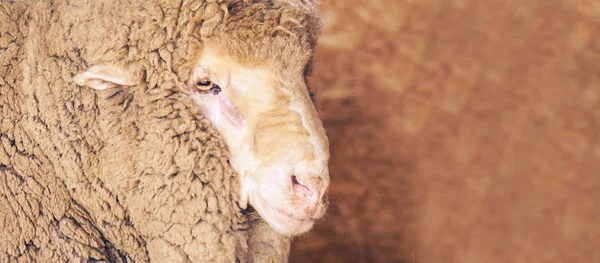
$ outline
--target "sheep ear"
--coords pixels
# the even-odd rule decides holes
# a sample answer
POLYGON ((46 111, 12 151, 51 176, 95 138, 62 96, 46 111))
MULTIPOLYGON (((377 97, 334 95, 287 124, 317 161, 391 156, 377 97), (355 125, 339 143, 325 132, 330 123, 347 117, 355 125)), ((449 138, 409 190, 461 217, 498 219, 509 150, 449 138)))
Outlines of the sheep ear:
POLYGON ((87 71, 86 71, 75 76, 73 79, 75 83, 82 86, 86 86, 97 90, 101 90, 113 88, 119 86, 132 86, 136 84, 132 75, 128 72, 120 68, 112 66, 100 65, 90 67, 87 71))

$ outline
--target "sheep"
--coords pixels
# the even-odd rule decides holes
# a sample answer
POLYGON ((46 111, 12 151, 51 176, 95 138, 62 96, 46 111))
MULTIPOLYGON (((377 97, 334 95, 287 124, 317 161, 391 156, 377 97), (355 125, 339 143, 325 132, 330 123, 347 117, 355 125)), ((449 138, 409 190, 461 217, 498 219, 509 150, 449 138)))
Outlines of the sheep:
POLYGON ((106 1, 32 1, 4 1, 0 3, 0 233, 0 262, 55 262, 78 261, 139 262, 279 262, 287 260, 292 237, 307 232, 324 214, 327 206, 326 193, 329 183, 327 164, 329 156, 327 136, 306 86, 313 52, 321 25, 314 1, 288 0, 262 0, 106 1))

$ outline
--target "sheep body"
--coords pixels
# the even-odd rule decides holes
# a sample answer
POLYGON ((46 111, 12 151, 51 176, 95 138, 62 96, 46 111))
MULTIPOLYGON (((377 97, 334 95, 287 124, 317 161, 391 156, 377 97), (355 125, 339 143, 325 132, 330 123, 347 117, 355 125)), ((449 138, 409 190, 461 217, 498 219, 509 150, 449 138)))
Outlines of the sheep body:
MULTIPOLYGON (((256 216, 243 214, 238 207, 238 178, 228 163, 229 152, 210 122, 198 116, 196 107, 180 92, 179 79, 188 69, 184 58, 198 52, 202 43, 196 39, 213 34, 228 16, 228 3, 213 1, 154 2, 136 1, 121 6, 110 1, 75 1, 67 2, 24 1, 0 3, 0 234, 0 262, 58 262, 91 260, 113 262, 183 262, 286 261, 289 252, 290 238, 277 234, 256 216), (97 92, 76 87, 71 78, 85 67, 100 63, 140 66, 133 71, 147 84, 144 89, 116 89, 97 92)), ((298 61, 291 59, 286 63, 303 63, 311 55, 310 46, 301 49, 298 61)), ((309 38, 314 38, 315 32, 309 32, 309 38)))

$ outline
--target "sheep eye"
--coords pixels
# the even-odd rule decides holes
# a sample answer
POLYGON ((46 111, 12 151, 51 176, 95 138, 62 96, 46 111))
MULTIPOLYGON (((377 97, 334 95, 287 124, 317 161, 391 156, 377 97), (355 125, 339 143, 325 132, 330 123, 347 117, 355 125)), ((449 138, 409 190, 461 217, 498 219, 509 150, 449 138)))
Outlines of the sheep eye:
POLYGON ((203 79, 205 80, 202 80, 198 81, 195 83, 195 87, 198 91, 203 92, 207 92, 211 90, 213 88, 214 84, 212 81, 203 79))

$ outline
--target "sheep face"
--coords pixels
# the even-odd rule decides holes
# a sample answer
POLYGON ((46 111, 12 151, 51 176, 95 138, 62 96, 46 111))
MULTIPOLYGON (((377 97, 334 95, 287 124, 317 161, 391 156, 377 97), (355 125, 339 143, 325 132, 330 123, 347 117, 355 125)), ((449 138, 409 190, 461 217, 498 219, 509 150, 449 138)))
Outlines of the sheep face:
POLYGON ((266 66, 251 66, 245 65, 218 49, 206 47, 196 64, 186 85, 192 98, 206 118, 210 119, 222 135, 231 151, 231 163, 241 176, 241 207, 245 208, 249 202, 273 228, 282 234, 295 235, 308 231, 316 220, 323 216, 327 207, 327 203, 325 194, 329 184, 328 161, 329 157, 328 142, 322 123, 311 100, 301 71, 291 72, 283 70, 274 70, 266 66))

